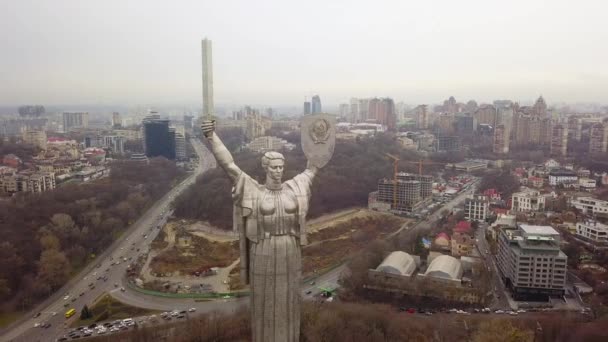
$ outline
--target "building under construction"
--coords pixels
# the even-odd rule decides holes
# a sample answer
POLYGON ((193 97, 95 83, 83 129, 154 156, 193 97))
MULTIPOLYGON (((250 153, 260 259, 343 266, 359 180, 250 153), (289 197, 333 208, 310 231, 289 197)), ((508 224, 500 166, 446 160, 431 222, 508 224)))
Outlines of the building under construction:
POLYGON ((381 179, 378 183, 378 191, 376 197, 376 201, 383 203, 387 203, 391 204, 391 210, 399 212, 403 212, 410 213, 419 210, 430 203, 432 198, 432 176, 428 175, 423 175, 399 172, 396 177, 396 190, 395 187, 395 180, 387 179, 381 179))

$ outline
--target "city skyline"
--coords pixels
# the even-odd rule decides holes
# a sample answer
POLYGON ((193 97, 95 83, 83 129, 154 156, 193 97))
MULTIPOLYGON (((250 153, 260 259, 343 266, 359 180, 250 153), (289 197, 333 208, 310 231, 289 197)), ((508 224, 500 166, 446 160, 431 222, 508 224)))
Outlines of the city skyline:
POLYGON ((42 6, 30 0, 7 6, 0 16, 0 45, 3 49, 3 82, 0 86, 0 105, 16 105, 25 103, 64 104, 106 104, 175 103, 199 104, 201 95, 199 41, 205 36, 215 42, 215 103, 230 105, 253 103, 270 103, 278 105, 299 105, 304 94, 319 93, 327 106, 337 105, 351 97, 389 97, 415 103, 431 103, 446 96, 488 102, 498 98, 510 98, 516 101, 532 100, 541 93, 552 102, 582 102, 607 103, 608 73, 597 68, 608 56, 608 48, 601 44, 608 35, 608 30, 601 17, 607 6, 599 1, 583 1, 575 7, 564 1, 553 1, 549 10, 541 1, 517 1, 504 8, 478 1, 470 1, 465 5, 452 3, 414 4, 386 1, 382 5, 356 2, 338 2, 328 6, 312 3, 305 6, 266 1, 259 4, 237 1, 222 4, 189 2, 183 6, 167 7, 155 2, 125 4, 115 1, 86 5, 66 0, 42 6), (299 26, 309 6, 323 8, 315 17, 322 25, 299 26), (257 18, 254 25, 234 26, 252 17, 257 18), (172 25, 156 25, 161 20, 172 25))

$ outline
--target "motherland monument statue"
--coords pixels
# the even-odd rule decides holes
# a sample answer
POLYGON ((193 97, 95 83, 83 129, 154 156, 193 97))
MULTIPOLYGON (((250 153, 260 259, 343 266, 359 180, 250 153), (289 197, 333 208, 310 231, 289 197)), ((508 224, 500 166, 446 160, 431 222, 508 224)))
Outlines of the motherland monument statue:
POLYGON ((312 181, 319 169, 326 165, 332 157, 335 145, 335 118, 326 114, 304 116, 301 125, 302 148, 307 159, 307 169, 292 179, 284 182, 282 180, 285 162, 284 156, 277 152, 265 152, 262 158, 262 165, 266 173, 266 180, 264 184, 259 183, 240 169, 235 163, 230 153, 215 133, 215 120, 204 120, 201 125, 202 132, 209 142, 210 148, 218 163, 232 181, 233 213, 233 227, 240 237, 240 279, 251 286, 250 304, 252 337, 253 342, 271 342, 300 341, 301 265, 301 246, 307 245, 306 217, 311 196, 312 181))

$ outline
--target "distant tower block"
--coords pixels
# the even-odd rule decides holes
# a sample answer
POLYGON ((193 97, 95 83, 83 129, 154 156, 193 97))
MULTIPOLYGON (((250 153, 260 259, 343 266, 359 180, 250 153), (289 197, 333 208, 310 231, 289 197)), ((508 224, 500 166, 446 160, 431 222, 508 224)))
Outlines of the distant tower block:
POLYGON ((206 38, 201 41, 202 53, 202 72, 203 94, 203 107, 202 116, 209 116, 214 114, 213 89, 213 78, 212 55, 212 41, 206 38))

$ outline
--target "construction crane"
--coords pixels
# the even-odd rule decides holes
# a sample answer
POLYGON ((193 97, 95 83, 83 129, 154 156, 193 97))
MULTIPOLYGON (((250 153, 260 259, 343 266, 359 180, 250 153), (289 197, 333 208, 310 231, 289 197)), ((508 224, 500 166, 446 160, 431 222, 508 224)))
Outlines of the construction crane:
POLYGON ((398 164, 400 160, 400 158, 391 154, 387 153, 385 153, 386 156, 393 160, 394 171, 393 174, 393 201, 392 206, 393 204, 393 209, 396 208, 397 202, 397 182, 398 164))

